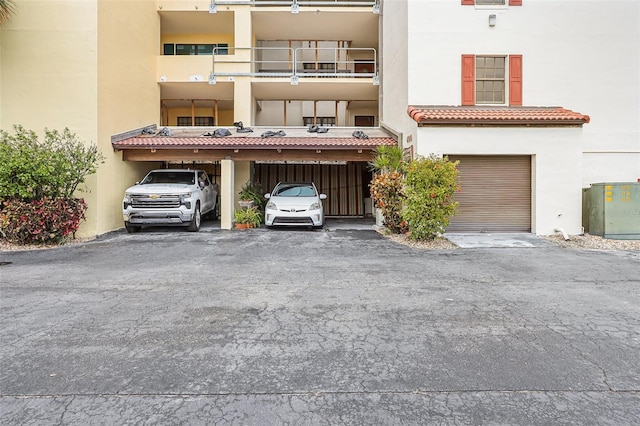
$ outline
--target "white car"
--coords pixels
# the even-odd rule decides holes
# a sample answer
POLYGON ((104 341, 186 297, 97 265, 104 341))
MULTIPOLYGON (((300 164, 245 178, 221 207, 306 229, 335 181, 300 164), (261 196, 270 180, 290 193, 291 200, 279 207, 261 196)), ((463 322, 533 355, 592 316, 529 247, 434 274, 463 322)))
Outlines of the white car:
POLYGON ((280 182, 274 188, 272 192, 264 195, 268 200, 265 209, 265 224, 267 227, 278 226, 311 226, 315 228, 322 228, 324 225, 324 217, 322 201, 328 197, 324 194, 319 194, 315 184, 311 182, 280 182))

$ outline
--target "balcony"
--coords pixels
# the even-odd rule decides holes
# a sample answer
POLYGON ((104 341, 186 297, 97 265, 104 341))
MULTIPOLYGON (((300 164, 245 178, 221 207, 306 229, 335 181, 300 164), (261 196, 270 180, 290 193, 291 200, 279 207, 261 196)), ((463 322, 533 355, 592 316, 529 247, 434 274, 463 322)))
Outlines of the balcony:
POLYGON ((230 47, 224 49, 227 54, 219 55, 214 47, 211 62, 211 69, 208 80, 210 84, 216 84, 221 76, 227 81, 231 81, 236 77, 274 78, 289 79, 292 85, 298 84, 301 80, 315 78, 370 79, 372 84, 378 85, 378 69, 376 49, 372 48, 338 48, 304 47, 291 48, 283 47, 263 47, 241 48, 230 47))
POLYGON ((291 13, 297 13, 300 7, 371 7, 375 14, 380 12, 380 0, 212 0, 211 4, 209 8, 210 13, 217 13, 217 6, 236 5, 248 5, 256 7, 287 7, 291 9, 291 13))

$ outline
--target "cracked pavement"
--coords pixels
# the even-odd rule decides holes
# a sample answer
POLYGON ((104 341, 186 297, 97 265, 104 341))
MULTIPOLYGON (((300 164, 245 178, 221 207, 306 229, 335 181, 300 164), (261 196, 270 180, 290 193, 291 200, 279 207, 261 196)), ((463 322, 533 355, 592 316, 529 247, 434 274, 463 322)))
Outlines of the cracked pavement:
POLYGON ((423 250, 399 245, 370 230, 303 231, 299 230, 203 231, 196 233, 165 229, 129 235, 117 232, 80 245, 27 252, 0 252, 0 287, 0 424, 9 425, 165 424, 170 425, 227 424, 256 425, 297 424, 389 424, 632 425, 640 423, 640 257, 638 253, 563 249, 553 245, 530 248, 423 250))

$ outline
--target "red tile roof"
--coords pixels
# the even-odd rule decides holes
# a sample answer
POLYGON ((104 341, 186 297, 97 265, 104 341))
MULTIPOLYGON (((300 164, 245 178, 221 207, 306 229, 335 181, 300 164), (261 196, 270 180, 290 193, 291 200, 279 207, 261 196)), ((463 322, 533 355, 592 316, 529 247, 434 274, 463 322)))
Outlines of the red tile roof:
POLYGON ((353 137, 340 138, 334 137, 236 137, 231 136, 223 137, 212 137, 206 136, 190 137, 146 135, 139 135, 112 143, 115 150, 139 148, 144 149, 150 148, 161 149, 373 149, 382 145, 397 145, 396 141, 389 137, 371 137, 367 139, 360 139, 353 137))
POLYGON ((336 150, 353 149, 365 149, 372 150, 382 145, 398 145, 396 140, 377 129, 364 129, 365 134, 369 135, 369 139, 360 139, 352 136, 353 129, 338 129, 331 128, 330 133, 316 134, 307 133, 298 129, 291 130, 285 128, 286 136, 260 137, 261 131, 248 134, 234 134, 224 137, 202 136, 207 131, 203 130, 187 130, 183 129, 175 129, 173 136, 149 135, 140 134, 113 141, 112 145, 114 150, 131 149, 269 149, 332 149, 336 150))
POLYGON ((569 126, 582 125, 590 122, 589 116, 559 107, 492 107, 470 106, 409 106, 407 112, 417 123, 427 125, 467 125, 471 124, 484 125, 517 125, 530 126, 565 125, 569 126))

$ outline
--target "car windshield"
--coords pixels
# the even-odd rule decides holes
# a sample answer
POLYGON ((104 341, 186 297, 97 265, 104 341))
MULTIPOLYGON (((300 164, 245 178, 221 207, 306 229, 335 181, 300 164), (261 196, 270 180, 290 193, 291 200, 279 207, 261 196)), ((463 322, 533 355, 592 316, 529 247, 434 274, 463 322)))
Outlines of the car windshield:
POLYGON ((272 195, 274 196, 289 197, 313 197, 317 196, 316 192, 312 184, 281 184, 276 187, 272 195))
POLYGON ((153 172, 148 174, 140 184, 164 184, 168 183, 173 184, 184 184, 193 185, 195 182, 195 174, 191 171, 186 171, 184 172, 179 171, 175 172, 153 172))

